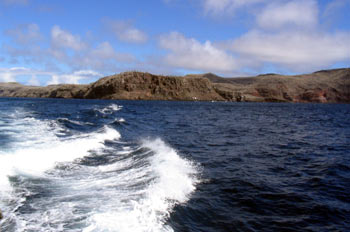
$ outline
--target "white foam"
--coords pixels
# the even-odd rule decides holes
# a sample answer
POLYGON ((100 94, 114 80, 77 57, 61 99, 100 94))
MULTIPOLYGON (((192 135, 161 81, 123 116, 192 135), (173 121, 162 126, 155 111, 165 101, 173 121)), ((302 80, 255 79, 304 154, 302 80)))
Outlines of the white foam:
POLYGON ((115 130, 109 127, 105 127, 99 131, 85 135, 77 135, 68 139, 59 139, 55 134, 55 130, 53 130, 49 127, 50 122, 44 122, 31 118, 23 120, 25 122, 18 125, 13 125, 18 132, 19 139, 13 144, 11 149, 0 153, 0 190, 9 190, 9 186, 8 177, 19 174, 23 176, 43 176, 44 172, 52 168, 58 163, 72 161, 78 158, 88 155, 90 150, 98 149, 103 147, 103 142, 108 139, 111 140, 120 138, 120 134, 115 130))
MULTIPOLYGON (((6 218, 1 223, 12 217, 16 222, 16 231, 84 231, 88 232, 109 231, 174 231, 165 223, 176 204, 186 203, 198 182, 196 167, 189 161, 180 157, 176 151, 160 139, 143 141, 142 145, 138 146, 121 141, 116 141, 117 146, 104 144, 105 140, 117 140, 121 135, 115 130, 106 126, 98 131, 83 135, 74 135, 64 139, 56 136, 63 128, 52 121, 42 121, 31 118, 25 118, 14 121, 9 126, 15 133, 13 134, 14 142, 7 151, 0 151, 0 207, 6 212, 6 218), (8 176, 32 177, 24 180, 38 180, 37 176, 48 181, 23 182, 34 188, 38 183, 43 192, 48 194, 43 198, 34 197, 34 201, 28 202, 23 195, 15 196, 9 181, 8 176), (117 159, 113 159, 105 165, 93 166, 84 165, 84 157, 94 158, 106 154, 110 157, 114 155, 117 159), (4 202, 7 193, 13 194, 16 199, 11 199, 17 206, 30 204, 35 210, 22 214, 4 202), (66 227, 77 222, 79 226, 74 229, 66 227), (81 161, 71 162, 78 159, 81 161)), ((25 189, 27 196, 31 195, 30 189, 25 189)))
MULTIPOLYGON (((155 153, 149 159, 149 166, 140 168, 139 170, 133 169, 124 176, 126 178, 131 176, 134 181, 139 180, 147 173, 153 175, 154 179, 144 190, 142 196, 137 199, 131 199, 122 203, 118 206, 105 209, 92 215, 90 219, 90 226, 85 229, 84 232, 97 231, 131 231, 135 232, 152 231, 173 231, 170 226, 165 225, 165 222, 173 208, 175 204, 187 202, 189 195, 194 191, 197 180, 196 176, 197 172, 196 168, 188 161, 180 157, 175 150, 168 146, 160 138, 153 141, 143 141, 143 147, 150 149, 155 153)), ((112 165, 101 169, 104 171, 111 171, 112 165)), ((119 180, 124 179, 119 176, 119 180)))
POLYGON ((122 106, 120 106, 116 104, 112 104, 108 106, 101 109, 94 109, 96 110, 103 114, 111 114, 116 111, 118 111, 122 109, 122 106))
POLYGON ((115 111, 118 111, 122 109, 122 106, 116 105, 117 104, 112 104, 108 107, 111 109, 115 111))
POLYGON ((61 120, 70 122, 74 124, 82 126, 87 125, 94 125, 93 123, 87 122, 83 122, 70 119, 66 118, 58 118, 58 120, 61 120))

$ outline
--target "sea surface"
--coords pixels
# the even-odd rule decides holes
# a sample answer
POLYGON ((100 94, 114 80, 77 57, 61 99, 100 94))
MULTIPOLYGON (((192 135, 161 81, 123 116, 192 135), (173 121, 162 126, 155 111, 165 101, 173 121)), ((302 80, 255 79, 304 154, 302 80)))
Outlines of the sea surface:
POLYGON ((14 99, 0 98, 0 208, 4 216, 0 223, 0 232, 38 232, 61 231, 105 232, 114 231, 149 232, 162 231, 318 231, 350 231, 350 105, 336 104, 229 103, 225 102, 108 101, 96 100, 30 99, 14 99))

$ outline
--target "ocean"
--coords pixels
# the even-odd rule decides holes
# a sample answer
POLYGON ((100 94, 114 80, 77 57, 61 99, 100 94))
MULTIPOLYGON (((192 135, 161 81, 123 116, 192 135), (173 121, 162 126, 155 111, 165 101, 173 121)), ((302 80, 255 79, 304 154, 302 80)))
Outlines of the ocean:
POLYGON ((110 100, 16 99, 0 98, 0 209, 4 217, 0 222, 0 231, 17 232, 79 231, 90 232, 129 231, 134 232, 181 231, 350 231, 350 105, 342 104, 231 103, 225 102, 118 101, 110 100))

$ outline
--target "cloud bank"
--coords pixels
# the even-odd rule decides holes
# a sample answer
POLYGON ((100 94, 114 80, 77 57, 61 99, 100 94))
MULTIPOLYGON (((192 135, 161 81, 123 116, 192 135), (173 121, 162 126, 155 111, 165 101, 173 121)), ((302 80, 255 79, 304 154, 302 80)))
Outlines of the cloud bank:
MULTIPOLYGON (((60 25, 52 25, 48 32, 43 32, 39 25, 34 23, 21 24, 3 31, 5 38, 1 47, 4 53, 0 55, 0 61, 8 63, 15 67, 22 67, 22 69, 2 69, 0 81, 15 81, 17 76, 34 72, 28 84, 38 84, 38 75, 51 75, 50 84, 65 83, 79 83, 95 77, 128 70, 139 70, 167 74, 195 72, 212 72, 229 76, 248 71, 259 73, 266 67, 273 67, 291 72, 310 72, 319 69, 328 68, 338 63, 350 63, 350 31, 344 29, 332 30, 324 24, 329 22, 324 18, 336 14, 342 8, 350 3, 346 0, 334 0, 321 7, 318 1, 312 0, 198 0, 199 6, 197 10, 202 12, 202 17, 213 22, 218 18, 222 17, 226 20, 234 20, 237 15, 242 13, 249 15, 250 21, 243 32, 235 36, 211 40, 204 37, 196 38, 196 31, 189 36, 190 32, 179 29, 160 33, 155 36, 135 26, 132 20, 101 19, 101 30, 110 37, 100 37, 97 31, 77 34, 60 25), (27 65, 32 68, 23 69, 27 65)), ((234 30, 234 25, 229 25, 228 30, 234 30)))

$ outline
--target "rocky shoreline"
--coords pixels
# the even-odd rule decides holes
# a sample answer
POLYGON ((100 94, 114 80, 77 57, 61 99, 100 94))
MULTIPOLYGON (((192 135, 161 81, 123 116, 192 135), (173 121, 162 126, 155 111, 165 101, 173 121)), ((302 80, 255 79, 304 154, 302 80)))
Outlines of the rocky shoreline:
POLYGON ((0 97, 20 97, 43 98, 66 98, 89 99, 152 100, 214 101, 255 102, 305 102, 328 103, 350 103, 350 68, 325 70, 303 75, 288 76, 275 74, 266 74, 253 77, 235 78, 223 78, 210 73, 198 75, 176 76, 170 76, 154 75, 149 73, 137 72, 126 72, 102 78, 95 82, 87 85, 74 85, 70 84, 54 85, 50 85, 45 87, 29 86, 22 85, 18 83, 0 83, 0 97))

